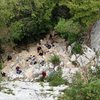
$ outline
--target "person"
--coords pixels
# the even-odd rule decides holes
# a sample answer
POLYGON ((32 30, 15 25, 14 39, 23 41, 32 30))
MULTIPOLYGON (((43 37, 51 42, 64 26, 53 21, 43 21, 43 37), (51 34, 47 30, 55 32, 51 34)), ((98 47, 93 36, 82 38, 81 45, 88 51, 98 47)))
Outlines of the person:
POLYGON ((51 47, 51 46, 48 42, 47 40, 47 43, 45 45, 49 50, 51 47))
POLYGON ((39 55, 42 56, 43 56, 43 52, 42 48, 39 52, 39 55))
POLYGON ((1 72, 2 77, 5 77, 6 75, 6 73, 5 72, 1 72))
POLYGON ((21 71, 19 66, 17 66, 16 69, 16 73, 19 74, 22 72, 23 71, 21 71))
POLYGON ((41 47, 39 45, 37 48, 37 52, 38 52, 40 56, 43 56, 43 51, 41 47))
POLYGON ((45 61, 43 60, 41 60, 40 64, 43 66, 45 63, 45 61))
POLYGON ((41 75, 42 73, 41 81, 45 81, 44 80, 46 77, 47 76, 46 71, 42 71, 41 75))
POLYGON ((7 61, 8 61, 12 60, 12 56, 10 55, 7 56, 7 61))
POLYGON ((31 60, 30 65, 34 65, 37 64, 37 61, 32 61, 31 60))
POLYGON ((32 59, 33 62, 36 58, 34 54, 31 59, 32 59))
POLYGON ((42 48, 39 46, 37 48, 37 52, 39 52, 42 48))
POLYGON ((54 48, 54 41, 52 35, 50 34, 49 39, 51 42, 51 44, 54 48))

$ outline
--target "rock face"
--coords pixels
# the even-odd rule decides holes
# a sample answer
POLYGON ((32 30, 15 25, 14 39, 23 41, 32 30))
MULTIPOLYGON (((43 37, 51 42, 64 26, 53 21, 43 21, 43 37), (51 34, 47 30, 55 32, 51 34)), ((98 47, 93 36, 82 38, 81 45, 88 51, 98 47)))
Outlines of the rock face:
POLYGON ((95 52, 96 51, 100 50, 100 21, 97 21, 92 30, 91 35, 91 46, 94 50, 95 48, 95 52))
POLYGON ((96 22, 92 30, 91 35, 91 46, 97 53, 97 65, 100 66, 100 20, 96 22))
POLYGON ((12 82, 4 82, 3 81, 2 86, 6 87, 5 89, 0 91, 0 100, 58 100, 58 95, 62 94, 62 91, 68 87, 68 86, 63 85, 55 87, 50 87, 48 83, 44 83, 42 87, 41 84, 37 82, 31 83, 33 82, 28 82, 14 81, 16 82, 10 81, 12 82))
MULTIPOLYGON (((95 53, 92 49, 85 45, 82 45, 83 54, 81 55, 79 54, 69 54, 70 57, 71 55, 70 60, 71 62, 75 62, 80 65, 77 65, 78 68, 78 66, 83 67, 92 62, 93 60, 93 63, 96 56, 95 53)), ((69 53, 69 48, 72 48, 73 48, 74 43, 73 45, 69 46, 68 51, 69 53)), ((71 49, 70 49, 70 53, 71 53, 71 49)))
POLYGON ((92 61, 95 57, 96 56, 94 51, 85 45, 81 46, 83 47, 83 54, 78 57, 77 56, 77 61, 81 67, 85 66, 92 61))

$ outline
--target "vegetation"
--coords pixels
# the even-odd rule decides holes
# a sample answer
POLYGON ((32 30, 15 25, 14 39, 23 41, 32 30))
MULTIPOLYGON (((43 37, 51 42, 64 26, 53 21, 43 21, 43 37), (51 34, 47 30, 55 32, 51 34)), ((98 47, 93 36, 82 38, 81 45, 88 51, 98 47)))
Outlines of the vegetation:
POLYGON ((88 79, 88 82, 85 82, 82 77, 81 74, 77 73, 74 78, 72 83, 71 83, 69 88, 65 90, 64 95, 63 94, 60 98, 60 100, 99 100, 100 98, 100 77, 98 77, 100 74, 100 72, 98 68, 97 68, 95 73, 91 73, 91 70, 90 72, 89 76, 90 75, 88 79))
POLYGON ((52 55, 49 61, 53 64, 54 64, 54 66, 59 64, 60 63, 60 59, 59 56, 54 54, 53 57, 52 55))
MULTIPOLYGON (((69 44, 71 44, 75 42, 72 52, 77 54, 78 53, 82 54, 82 49, 81 45, 84 39, 83 35, 89 35, 87 34, 91 32, 91 29, 93 25, 96 21, 100 19, 100 0, 0 0, 0 60, 2 59, 1 54, 4 52, 2 48, 3 46, 1 45, 4 45, 8 43, 11 44, 11 43, 19 45, 23 44, 25 45, 28 43, 35 42, 39 40, 52 31, 56 31, 61 37, 66 39, 67 40, 69 44)), ((79 77, 75 82, 74 80, 73 86, 72 86, 67 90, 65 92, 62 99, 60 100, 99 100, 100 98, 100 94, 99 96, 100 90, 100 78, 99 80, 100 74, 100 70, 95 73, 94 74, 93 78, 91 73, 89 78, 88 83, 84 83, 79 77)), ((48 82, 49 80, 50 84, 56 86, 56 85, 60 85, 65 83, 61 76, 62 72, 60 71, 56 71, 53 76, 48 77, 48 82)), ((60 63, 60 59, 58 55, 52 55, 49 61, 55 65, 57 65, 60 63)), ((0 69, 2 69, 2 64, 0 61, 0 69)), ((8 91, 11 92, 13 91, 8 91)))
POLYGON ((52 74, 47 77, 47 80, 51 86, 57 86, 62 84, 66 84, 67 80, 66 82, 62 77, 62 70, 59 68, 58 70, 52 73, 50 73, 52 74))
POLYGON ((77 22, 75 23, 71 20, 66 21, 65 19, 60 19, 60 20, 55 28, 56 31, 61 33, 61 36, 64 38, 68 39, 68 40, 70 44, 76 41, 77 39, 77 37, 80 31, 79 24, 77 22))
POLYGON ((16 43, 24 43, 29 42, 35 39, 36 40, 42 37, 46 34, 49 33, 50 30, 54 30, 60 33, 61 36, 67 39, 68 39, 69 42, 72 43, 78 39, 79 39, 78 35, 81 33, 85 33, 89 32, 90 28, 93 24, 94 22, 100 18, 99 9, 100 11, 100 1, 98 0, 56 0, 33 0, 0 0, 0 12, 1 16, 0 17, 0 24, 1 30, 3 26, 3 28, 7 28, 7 35, 4 35, 5 40, 9 40, 5 42, 7 42, 12 41, 16 43))
POLYGON ((72 49, 72 53, 79 54, 83 54, 82 45, 81 44, 76 42, 74 45, 74 47, 72 49))

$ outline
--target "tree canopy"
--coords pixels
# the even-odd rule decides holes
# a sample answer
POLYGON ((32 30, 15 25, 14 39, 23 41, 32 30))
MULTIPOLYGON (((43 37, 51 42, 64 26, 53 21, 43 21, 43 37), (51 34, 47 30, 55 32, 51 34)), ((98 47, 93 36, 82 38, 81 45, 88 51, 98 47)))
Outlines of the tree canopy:
MULTIPOLYGON (((10 30, 8 30, 9 37, 11 41, 17 40, 20 41, 24 38, 27 37, 27 39, 31 37, 30 36, 34 39, 34 38, 38 38, 45 35, 45 34, 49 33, 50 30, 54 30, 61 34, 61 35, 65 36, 64 38, 70 34, 78 34, 82 33, 87 32, 90 26, 91 25, 95 22, 100 19, 100 1, 98 0, 0 0, 0 15, 1 13, 0 20, 0 27, 6 27, 10 30)), ((5 38, 7 37, 6 35, 5 38)))

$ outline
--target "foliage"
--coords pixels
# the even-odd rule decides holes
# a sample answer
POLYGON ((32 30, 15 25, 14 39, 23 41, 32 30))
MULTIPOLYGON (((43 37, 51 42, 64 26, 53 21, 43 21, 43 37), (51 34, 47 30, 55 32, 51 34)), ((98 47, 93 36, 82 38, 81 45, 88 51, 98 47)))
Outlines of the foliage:
POLYGON ((72 53, 79 54, 83 54, 82 45, 81 44, 76 42, 74 45, 74 47, 72 49, 72 53))
POLYGON ((21 40, 23 37, 24 36, 23 31, 23 26, 22 22, 14 22, 16 23, 12 23, 10 33, 11 35, 11 39, 14 40, 21 40))
MULTIPOLYGON (((11 34, 11 40, 16 39, 21 40, 24 42, 26 39, 31 40, 30 37, 34 38, 32 39, 37 38, 44 37, 45 34, 49 33, 49 31, 55 29, 56 31, 61 33, 61 36, 67 39, 68 37, 68 41, 71 43, 72 43, 78 39, 77 37, 78 34, 83 33, 88 31, 90 26, 96 21, 100 18, 100 13, 99 15, 100 7, 100 1, 98 0, 57 0, 0 0, 0 15, 1 13, 0 20, 0 27, 6 27, 10 30, 11 34), (23 39, 24 37, 25 39, 23 39), (62 18, 64 19, 61 19, 62 18)), ((5 36, 6 37, 9 35, 5 36)), ((8 32, 9 34, 9 31, 8 32)))
POLYGON ((80 39, 79 35, 83 33, 86 33, 91 31, 91 28, 95 22, 99 19, 100 19, 100 13, 99 15, 100 9, 100 1, 96 0, 80 0, 82 1, 78 0, 62 0, 58 2, 60 3, 58 4, 62 5, 66 5, 70 10, 70 12, 71 16, 69 20, 61 19, 60 19, 58 23, 55 27, 55 30, 61 34, 61 36, 68 40, 70 44, 80 39))
POLYGON ((91 81, 88 83, 84 83, 84 82, 81 78, 79 74, 77 76, 79 77, 76 77, 72 84, 69 88, 65 90, 64 95, 60 97, 60 100, 99 100, 100 98, 100 94, 99 96, 100 92, 100 79, 94 80, 96 81, 91 81))
POLYGON ((90 69, 89 68, 89 73, 90 77, 89 81, 95 80, 100 78, 100 66, 96 66, 94 70, 90 69))
POLYGON ((63 4, 67 5, 70 9, 71 15, 72 13, 72 17, 71 20, 72 18, 75 22, 79 22, 81 26, 83 32, 84 30, 86 32, 91 24, 92 24, 99 19, 100 19, 100 13, 99 15, 100 7, 100 1, 98 0, 61 0, 60 3, 63 4), (82 28, 83 27, 85 28, 82 28))
POLYGON ((50 60, 49 60, 52 64, 57 65, 60 63, 60 59, 58 55, 54 54, 55 55, 51 56, 50 60))
POLYGON ((63 84, 67 83, 66 82, 62 77, 62 70, 59 68, 58 70, 54 72, 50 75, 47 77, 47 80, 51 86, 57 86, 63 84))
POLYGON ((78 40, 77 39, 77 38, 80 31, 80 26, 76 21, 76 23, 71 20, 60 19, 60 20, 57 25, 56 27, 55 25, 55 30, 60 33, 63 38, 68 39, 68 40, 70 44, 78 40))
POLYGON ((98 78, 98 80, 88 83, 90 84, 85 84, 84 86, 84 84, 80 87, 81 86, 77 87, 79 86, 74 86, 65 91, 65 93, 63 99, 64 100, 99 100, 100 98, 100 94, 99 96, 100 90, 100 81, 98 78))
POLYGON ((78 23, 75 23, 71 20, 60 19, 60 20, 55 28, 57 32, 71 34, 69 33, 78 34, 80 32, 79 25, 78 23))

